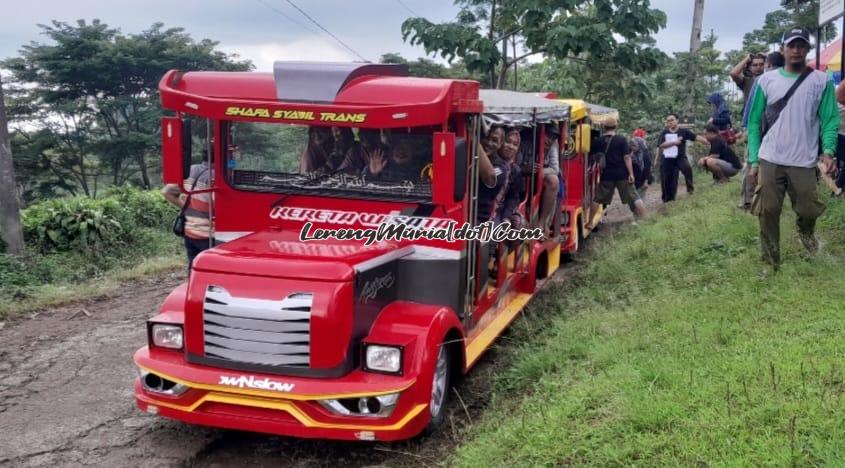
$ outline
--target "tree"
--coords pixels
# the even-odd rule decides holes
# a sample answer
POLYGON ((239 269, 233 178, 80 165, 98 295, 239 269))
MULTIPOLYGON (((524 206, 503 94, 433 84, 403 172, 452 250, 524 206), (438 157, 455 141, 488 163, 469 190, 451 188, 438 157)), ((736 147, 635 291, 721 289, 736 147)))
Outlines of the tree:
POLYGON ((21 254, 24 247, 20 217, 20 213, 11 148, 11 144, 8 131, 5 103, 2 85, 2 77, 0 77, 0 234, 8 252, 14 254, 21 254))
MULTIPOLYGON (((691 30, 690 45, 689 51, 690 55, 695 55, 698 51, 701 45, 701 37, 703 17, 704 7, 704 0, 694 0, 694 7, 693 22, 691 30)), ((693 105, 693 99, 692 92, 696 87, 696 80, 698 72, 694 62, 688 72, 689 88, 691 92, 689 96, 684 110, 687 113, 691 112, 693 105)))
POLYGON ((410 18, 402 23, 402 37, 413 45, 422 44, 428 53, 438 53, 450 62, 459 57, 471 73, 488 73, 492 85, 498 88, 503 87, 508 71, 527 56, 542 54, 555 59, 579 59, 599 63, 611 62, 639 73, 657 69, 664 54, 645 40, 665 26, 667 18, 662 11, 651 8, 648 0, 455 0, 460 10, 454 22, 435 24, 423 18, 410 18), (523 53, 508 57, 507 41, 514 39, 522 45, 523 53))
POLYGON ((39 25, 52 41, 51 45, 34 42, 22 47, 21 56, 0 63, 12 72, 16 84, 17 120, 39 129, 15 140, 25 145, 21 153, 41 160, 35 167, 45 167, 58 179, 70 179, 78 190, 89 196, 95 196, 100 177, 109 174, 111 184, 122 184, 134 176, 142 187, 150 188, 149 164, 159 155, 158 121, 161 114, 157 89, 158 82, 167 70, 248 70, 252 65, 215 50, 217 43, 209 40, 194 41, 182 28, 165 29, 160 22, 139 34, 124 35, 95 19, 89 24, 81 20, 75 25, 54 21, 51 26, 39 25))
MULTIPOLYGON (((753 31, 744 35, 743 45, 744 49, 761 48, 766 50, 772 45, 780 45, 784 32, 794 27, 802 27, 814 32, 818 28, 819 0, 780 0, 781 8, 771 12, 766 15, 762 28, 753 31)), ((832 22, 826 25, 822 31, 825 37, 836 37, 836 25, 832 22)))
POLYGON ((379 62, 385 64, 407 64, 409 68, 409 75, 417 77, 442 78, 447 77, 449 71, 446 67, 431 60, 423 58, 413 61, 409 61, 397 53, 386 53, 381 56, 379 62))

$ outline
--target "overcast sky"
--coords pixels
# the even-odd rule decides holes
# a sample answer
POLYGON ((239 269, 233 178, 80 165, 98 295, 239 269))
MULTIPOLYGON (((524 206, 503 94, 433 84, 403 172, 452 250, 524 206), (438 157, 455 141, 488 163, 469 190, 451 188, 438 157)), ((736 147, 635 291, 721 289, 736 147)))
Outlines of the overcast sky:
MULTIPOLYGON (((44 41, 37 24, 58 20, 72 22, 97 18, 125 33, 141 32, 155 22, 184 27, 195 39, 209 38, 220 42, 221 49, 252 60, 258 71, 271 71, 274 59, 335 61, 355 60, 356 56, 314 25, 285 0, 40 0, 29 0, 5 7, 0 36, 0 58, 16 56, 21 45, 34 41, 44 41)), ((422 47, 411 47, 402 40, 400 28, 402 21, 414 12, 436 22, 453 19, 457 9, 450 0, 293 0, 293 2, 367 60, 376 61, 383 53, 398 52, 411 59, 426 55, 422 47)), ((778 7, 778 0, 705 0, 704 32, 714 31, 719 38, 717 45, 722 51, 739 48, 744 33, 761 26, 766 13, 778 7)), ((652 5, 668 15, 668 26, 656 36, 660 48, 669 53, 688 49, 693 0, 652 0, 652 5)))

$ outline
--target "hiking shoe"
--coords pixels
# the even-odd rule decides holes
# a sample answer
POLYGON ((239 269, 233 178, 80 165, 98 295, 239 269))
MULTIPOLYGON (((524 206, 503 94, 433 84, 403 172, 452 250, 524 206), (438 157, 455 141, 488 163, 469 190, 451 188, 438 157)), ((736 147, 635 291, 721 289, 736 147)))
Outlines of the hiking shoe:
POLYGON ((804 246, 808 253, 813 254, 817 253, 819 249, 819 244, 818 240, 814 234, 810 233, 803 233, 799 232, 799 238, 803 246, 804 246))

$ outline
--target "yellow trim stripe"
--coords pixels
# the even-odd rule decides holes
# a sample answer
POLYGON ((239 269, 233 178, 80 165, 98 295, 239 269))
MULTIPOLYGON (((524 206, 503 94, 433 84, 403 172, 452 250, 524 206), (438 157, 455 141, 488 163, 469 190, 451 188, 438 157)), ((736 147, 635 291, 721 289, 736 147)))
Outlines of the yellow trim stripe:
POLYGON ((548 260, 547 264, 548 266, 547 273, 547 277, 551 277, 558 269, 560 264, 560 245, 558 242, 554 248, 548 254, 548 260))
POLYGON ((517 295, 495 319, 469 343, 466 350, 467 362, 467 367, 471 367, 481 355, 508 325, 522 309, 527 302, 531 299, 532 295, 527 293, 522 293, 517 295))
MULTIPOLYGON (((580 206, 575 211, 573 217, 571 221, 572 229, 572 239, 575 239, 577 245, 578 233, 578 228, 581 227, 583 232, 583 226, 580 226, 580 222, 578 221, 578 217, 582 214, 583 210, 580 206)), ((580 248, 580 244, 576 247, 580 248)))
POLYGON ((602 218, 604 210, 600 205, 592 219, 588 220, 588 228, 584 230, 584 237, 587 237, 593 232, 592 229, 589 229, 589 226, 595 226, 602 218))
POLYGON ((194 382, 186 381, 147 367, 138 365, 141 369, 155 374, 177 383, 193 388, 220 392, 288 400, 303 401, 330 399, 355 398, 370 396, 378 396, 402 392, 412 386, 415 382, 415 380, 404 386, 399 388, 369 392, 348 393, 340 394, 327 394, 305 395, 280 392, 246 389, 238 387, 198 383, 194 382))
POLYGON ((229 395, 212 392, 205 395, 192 405, 185 406, 154 400, 150 402, 144 397, 143 401, 148 405, 164 407, 186 412, 193 412, 203 404, 209 402, 213 402, 285 411, 306 427, 317 428, 355 430, 392 431, 401 429, 426 408, 428 404, 419 404, 413 407, 402 419, 389 426, 375 425, 336 424, 317 421, 312 418, 295 406, 292 402, 280 401, 273 399, 253 397, 243 397, 236 395, 229 395))

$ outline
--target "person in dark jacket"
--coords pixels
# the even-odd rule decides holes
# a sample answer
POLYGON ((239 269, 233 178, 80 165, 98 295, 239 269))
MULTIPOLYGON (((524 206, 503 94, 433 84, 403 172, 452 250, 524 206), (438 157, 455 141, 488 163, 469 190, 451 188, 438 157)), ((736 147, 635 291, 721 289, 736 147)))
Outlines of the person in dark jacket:
MULTIPOLYGON (((633 132, 629 144, 631 151, 632 166, 634 174, 634 185, 640 198, 644 201, 647 189, 650 185, 654 183, 654 177, 652 171, 653 162, 651 152, 645 139, 646 133, 644 129, 638 128, 633 132)), ((635 204, 632 202, 628 205, 632 212, 636 212, 635 204)))
POLYGON ((708 122, 716 126, 720 131, 728 129, 732 126, 730 109, 727 103, 722 96, 721 93, 715 92, 709 96, 707 101, 713 106, 714 110, 712 115, 708 122))

